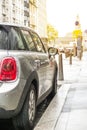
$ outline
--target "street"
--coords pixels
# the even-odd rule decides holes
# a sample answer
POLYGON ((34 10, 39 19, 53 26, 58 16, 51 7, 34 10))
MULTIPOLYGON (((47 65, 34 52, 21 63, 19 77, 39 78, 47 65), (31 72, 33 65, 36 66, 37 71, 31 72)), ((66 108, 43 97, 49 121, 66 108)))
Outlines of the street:
MULTIPOLYGON (((52 99, 53 98, 48 96, 37 108, 37 112, 35 121, 34 126, 36 126, 43 114, 50 103, 52 99)), ((12 125, 12 120, 0 120, 0 130, 14 130, 13 123, 12 125)))
POLYGON ((62 0, 58 1, 58 0, 53 1, 47 0, 1 0, 0 3, 0 130, 87 130, 87 67, 87 22, 85 14, 86 12, 86 0, 75 1, 74 0, 70 1, 68 0, 64 1, 62 0))
MULTIPOLYGON (((87 52, 85 52, 81 61, 76 57, 73 57, 72 61, 72 65, 69 64, 69 58, 65 58, 64 54, 63 57, 63 68, 64 80, 58 80, 58 86, 62 86, 57 88, 59 89, 58 90, 56 95, 52 100, 50 97, 43 102, 38 108, 37 110, 37 114, 35 123, 35 127, 34 130, 42 130, 40 129, 47 130, 87 130, 87 121, 86 123, 87 117, 87 67, 86 69, 87 63, 87 52)), ((12 124, 9 122, 7 122, 7 126, 6 125, 5 127, 3 122, 1 122, 4 127, 3 126, 3 130, 13 130, 12 124), (6 127, 8 126, 8 128, 6 127)), ((58 60, 57 58, 56 60, 58 60)))
POLYGON ((87 117, 87 68, 86 70, 87 62, 87 53, 84 53, 83 57, 81 61, 77 58, 73 58, 72 65, 69 65, 69 59, 65 59, 63 56, 64 77, 64 81, 59 81, 62 85, 59 90, 57 95, 54 98, 48 107, 40 121, 35 129, 36 130, 42 130, 40 129, 47 130, 45 129, 52 130, 87 130, 87 121, 86 123, 87 117))
POLYGON ((87 121, 86 123, 87 119, 87 70, 86 65, 87 67, 87 60, 86 62, 87 57, 87 53, 85 53, 82 61, 79 61, 79 65, 77 70, 73 72, 75 73, 77 73, 75 72, 79 70, 78 75, 76 79, 71 85, 70 89, 69 89, 65 103, 60 116, 59 120, 55 129, 58 130, 86 130, 87 128, 87 121))

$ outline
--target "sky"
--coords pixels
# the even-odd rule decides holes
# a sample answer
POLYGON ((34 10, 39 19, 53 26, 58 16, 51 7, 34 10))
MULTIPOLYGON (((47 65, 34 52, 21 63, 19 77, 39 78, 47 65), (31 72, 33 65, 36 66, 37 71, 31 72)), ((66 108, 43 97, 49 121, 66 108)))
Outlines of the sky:
POLYGON ((83 30, 87 29, 87 3, 86 5, 87 1, 87 0, 47 0, 47 17, 48 23, 52 25, 58 30, 59 36, 63 36, 67 34, 66 33, 70 32, 74 32, 72 31, 75 30, 75 26, 76 16, 79 15, 80 22, 82 31, 85 31, 83 30))

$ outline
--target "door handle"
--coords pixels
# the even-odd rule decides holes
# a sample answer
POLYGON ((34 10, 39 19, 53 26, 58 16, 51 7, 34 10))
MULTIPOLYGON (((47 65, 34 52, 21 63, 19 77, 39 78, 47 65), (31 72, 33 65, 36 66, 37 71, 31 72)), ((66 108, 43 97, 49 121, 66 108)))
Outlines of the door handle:
POLYGON ((39 68, 41 64, 40 60, 35 60, 35 64, 36 68, 39 68))

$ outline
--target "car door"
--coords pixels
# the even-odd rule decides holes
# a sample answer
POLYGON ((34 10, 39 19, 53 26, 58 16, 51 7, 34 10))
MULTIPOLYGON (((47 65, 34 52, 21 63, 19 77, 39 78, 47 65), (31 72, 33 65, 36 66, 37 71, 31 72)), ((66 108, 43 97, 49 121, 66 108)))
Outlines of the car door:
POLYGON ((39 36, 34 32, 30 31, 31 34, 34 41, 35 45, 37 49, 37 53, 36 54, 38 58, 36 62, 37 62, 38 66, 38 70, 37 70, 39 77, 39 84, 40 82, 39 87, 40 85, 39 93, 39 97, 46 93, 52 86, 53 77, 54 73, 54 65, 51 63, 53 63, 52 59, 50 59, 48 58, 48 54, 45 50, 44 46, 39 36))

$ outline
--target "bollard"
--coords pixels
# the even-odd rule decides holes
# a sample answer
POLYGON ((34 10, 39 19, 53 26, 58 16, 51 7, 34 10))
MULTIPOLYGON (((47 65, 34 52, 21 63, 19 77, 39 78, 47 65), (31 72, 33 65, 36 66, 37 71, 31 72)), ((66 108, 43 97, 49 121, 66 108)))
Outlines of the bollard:
POLYGON ((75 46, 73 47, 74 53, 74 57, 77 56, 77 47, 75 46))
POLYGON ((70 65, 72 65, 72 54, 70 54, 70 65))
POLYGON ((82 58, 82 54, 81 50, 77 50, 77 56, 79 59, 80 61, 82 58))
POLYGON ((58 68, 59 72, 58 70, 59 76, 59 80, 64 80, 63 71, 63 65, 62 54, 60 52, 59 57, 59 67, 58 68))

